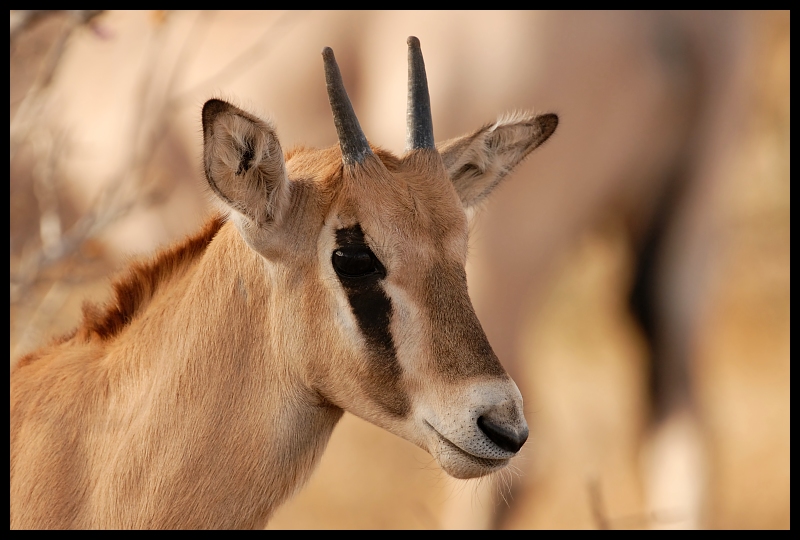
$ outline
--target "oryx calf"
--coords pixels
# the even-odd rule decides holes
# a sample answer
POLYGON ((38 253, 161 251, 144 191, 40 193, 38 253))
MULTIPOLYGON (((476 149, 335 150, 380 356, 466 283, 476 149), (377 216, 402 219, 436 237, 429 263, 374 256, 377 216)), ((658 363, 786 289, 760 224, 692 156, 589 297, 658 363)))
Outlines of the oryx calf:
POLYGON ((450 476, 474 478, 504 468, 529 436, 520 394, 492 351, 470 304, 465 275, 468 225, 466 211, 478 204, 509 171, 555 131, 557 116, 520 114, 480 128, 471 134, 435 146, 423 60, 417 38, 409 38, 408 150, 401 158, 368 144, 348 99, 331 49, 323 50, 326 80, 340 145, 323 150, 295 149, 284 154, 271 124, 224 101, 212 99, 203 106, 204 164, 208 185, 227 208, 229 217, 214 216, 199 234, 158 254, 152 261, 132 265, 126 276, 116 281, 114 301, 104 307, 85 306, 82 324, 72 333, 21 359, 10 376, 10 527, 152 528, 161 527, 263 527, 273 511, 307 480, 344 409, 427 449, 450 476))

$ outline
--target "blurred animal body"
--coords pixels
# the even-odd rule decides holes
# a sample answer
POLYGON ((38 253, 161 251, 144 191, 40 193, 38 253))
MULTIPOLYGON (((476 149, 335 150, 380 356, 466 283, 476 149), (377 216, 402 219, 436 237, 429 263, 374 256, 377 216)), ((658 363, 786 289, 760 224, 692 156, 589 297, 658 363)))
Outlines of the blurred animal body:
POLYGON ((10 518, 11 528, 262 528, 275 509, 305 483, 345 409, 429 451, 446 472, 456 478, 476 478, 504 468, 528 436, 521 395, 491 349, 468 297, 465 272, 469 212, 522 160, 553 133, 558 121, 556 115, 517 114, 437 146, 434 142, 426 77, 418 40, 409 37, 409 90, 407 152, 399 157, 368 144, 353 111, 331 49, 323 50, 328 91, 340 146, 321 150, 300 148, 284 153, 271 124, 222 100, 210 99, 203 108, 204 164, 207 183, 229 214, 214 216, 198 234, 158 254, 151 262, 136 263, 114 285, 116 297, 107 307, 85 306, 83 322, 74 332, 20 359, 10 376, 10 518))

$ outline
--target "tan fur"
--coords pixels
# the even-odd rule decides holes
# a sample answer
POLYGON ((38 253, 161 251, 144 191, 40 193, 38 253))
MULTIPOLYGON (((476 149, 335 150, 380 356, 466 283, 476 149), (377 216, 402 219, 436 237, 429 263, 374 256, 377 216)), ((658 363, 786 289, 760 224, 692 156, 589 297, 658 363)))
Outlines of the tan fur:
POLYGON ((400 158, 378 148, 361 165, 343 165, 339 147, 322 150, 297 148, 283 156, 272 125, 221 100, 209 100, 203 110, 206 176, 210 187, 232 212, 229 220, 214 216, 202 231, 145 263, 136 263, 114 284, 115 298, 104 308, 85 307, 84 320, 74 333, 23 358, 10 375, 10 516, 11 528, 262 528, 273 511, 308 479, 344 409, 429 450, 448 474, 461 478, 479 477, 504 467, 517 450, 506 450, 476 426, 480 416, 517 437, 528 436, 519 391, 499 364, 474 313, 466 288, 467 217, 464 212, 552 132, 548 117, 527 116, 490 126, 438 150, 413 150, 400 158), (391 352, 373 348, 331 263, 337 231, 358 225, 386 274, 372 291, 389 299, 391 352), (475 187, 463 171, 483 169, 475 187))

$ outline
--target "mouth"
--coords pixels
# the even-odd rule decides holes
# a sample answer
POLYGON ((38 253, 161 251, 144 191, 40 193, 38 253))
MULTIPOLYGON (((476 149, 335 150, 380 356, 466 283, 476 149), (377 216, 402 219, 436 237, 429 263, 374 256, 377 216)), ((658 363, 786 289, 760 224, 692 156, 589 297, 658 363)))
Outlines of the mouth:
POLYGON ((476 469, 479 474, 471 474, 468 476, 481 476, 498 470, 506 466, 509 462, 511 458, 505 458, 495 459, 476 456, 463 449, 438 432, 430 423, 424 421, 425 425, 436 435, 439 443, 439 447, 434 455, 443 467, 448 473, 446 462, 457 461, 466 461, 467 463, 460 464, 459 469, 463 469, 465 464, 470 469, 476 469))

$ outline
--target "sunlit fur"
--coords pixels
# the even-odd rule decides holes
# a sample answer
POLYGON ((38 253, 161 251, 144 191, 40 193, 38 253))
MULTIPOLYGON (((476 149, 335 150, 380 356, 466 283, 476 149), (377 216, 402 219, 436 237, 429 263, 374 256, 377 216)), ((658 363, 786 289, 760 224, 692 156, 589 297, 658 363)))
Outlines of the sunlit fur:
POLYGON ((478 477, 503 468, 514 454, 493 444, 474 424, 480 414, 513 432, 527 432, 520 393, 494 356, 469 301, 464 270, 468 230, 465 212, 550 133, 549 123, 530 115, 488 126, 434 150, 415 150, 399 158, 374 146, 374 156, 357 166, 343 166, 338 146, 322 150, 299 148, 282 155, 274 128, 267 122, 217 99, 204 107, 205 169, 210 188, 231 211, 230 218, 213 217, 200 233, 164 251, 148 262, 134 264, 115 284, 115 295, 106 306, 87 307, 77 331, 24 357, 12 371, 10 389, 10 520, 12 528, 262 528, 275 509, 307 481, 344 409, 429 450, 446 472, 460 478, 478 477), (391 331, 402 376, 390 381, 376 372, 376 357, 366 344, 330 262, 337 230, 357 223, 388 272, 382 286, 392 303, 391 331), (409 404, 407 409, 390 409, 391 399, 409 404))

